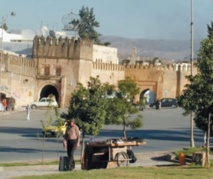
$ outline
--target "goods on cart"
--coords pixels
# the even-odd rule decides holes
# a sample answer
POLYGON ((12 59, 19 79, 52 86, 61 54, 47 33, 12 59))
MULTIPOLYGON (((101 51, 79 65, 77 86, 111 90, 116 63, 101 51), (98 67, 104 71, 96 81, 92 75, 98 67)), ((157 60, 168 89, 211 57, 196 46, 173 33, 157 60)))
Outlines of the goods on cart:
POLYGON ((129 163, 133 163, 137 160, 133 152, 129 147, 143 145, 147 143, 141 139, 137 138, 133 138, 125 140, 121 138, 117 139, 109 139, 105 141, 89 142, 91 143, 86 144, 84 151, 84 155, 82 163, 82 169, 96 169, 114 167, 118 166, 119 167, 124 166, 128 166, 129 163))

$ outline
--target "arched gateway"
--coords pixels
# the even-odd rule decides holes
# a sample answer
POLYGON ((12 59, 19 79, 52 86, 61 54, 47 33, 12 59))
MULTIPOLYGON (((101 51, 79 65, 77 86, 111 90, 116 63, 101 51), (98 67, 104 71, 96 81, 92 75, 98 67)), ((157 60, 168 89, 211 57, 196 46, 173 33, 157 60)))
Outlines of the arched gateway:
POLYGON ((150 104, 154 102, 156 97, 155 96, 155 95, 153 91, 149 89, 146 89, 142 91, 140 95, 140 99, 141 101, 144 97, 146 99, 146 103, 149 104, 150 104))
POLYGON ((56 87, 52 85, 47 85, 43 87, 40 93, 40 99, 43 97, 47 97, 51 94, 53 94, 55 97, 57 102, 59 103, 59 95, 58 91, 56 87))

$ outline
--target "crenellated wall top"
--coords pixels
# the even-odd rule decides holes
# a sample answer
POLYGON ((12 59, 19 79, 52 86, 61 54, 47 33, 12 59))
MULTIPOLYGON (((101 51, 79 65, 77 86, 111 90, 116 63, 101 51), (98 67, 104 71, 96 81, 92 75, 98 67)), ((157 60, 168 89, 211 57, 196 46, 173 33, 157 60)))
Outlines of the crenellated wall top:
POLYGON ((35 36, 33 41, 34 43, 32 44, 37 45, 60 45, 58 46, 62 45, 71 44, 75 43, 84 45, 91 45, 91 40, 82 40, 79 38, 77 39, 73 37, 73 38, 64 37, 66 38, 58 37, 60 38, 52 37, 49 36, 45 38, 44 36, 35 36))
POLYGON ((104 63, 101 61, 95 61, 97 62, 93 62, 93 69, 97 70, 101 70, 105 71, 103 70, 110 71, 108 70, 115 71, 124 71, 124 69, 125 69, 123 65, 116 64, 110 63, 104 63))
POLYGON ((139 70, 143 69, 144 70, 153 70, 170 71, 191 71, 191 65, 188 63, 181 64, 181 63, 179 64, 172 64, 162 65, 156 66, 152 64, 147 65, 139 64, 130 64, 124 65, 125 67, 125 69, 130 69, 139 70))
POLYGON ((49 37, 44 38, 43 36, 35 36, 33 43, 33 57, 38 58, 54 58, 73 59, 83 59, 92 60, 93 41, 85 39, 83 39, 77 38, 79 39, 73 38, 69 39, 68 37, 64 38, 60 37, 57 40, 54 36, 53 38, 48 36, 49 37))

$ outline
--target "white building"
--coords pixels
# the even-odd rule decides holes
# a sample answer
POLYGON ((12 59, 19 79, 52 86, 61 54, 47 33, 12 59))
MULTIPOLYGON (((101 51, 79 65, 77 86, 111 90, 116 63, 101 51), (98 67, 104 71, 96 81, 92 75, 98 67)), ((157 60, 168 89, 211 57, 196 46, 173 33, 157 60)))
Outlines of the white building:
MULTIPOLYGON (((41 36, 41 35, 45 37, 49 36, 50 32, 46 26, 43 26, 40 31, 39 29, 38 31, 26 29, 18 30, 11 30, 10 33, 6 32, 5 30, 0 28, 0 30, 1 48, 7 51, 10 51, 15 52, 18 54, 31 56, 32 54, 33 40, 36 35, 41 36)), ((96 62, 119 64, 119 62, 117 48, 110 47, 97 45, 93 45, 93 61, 96 62)), ((54 31, 56 38, 62 37, 63 38, 67 37, 69 38, 76 37, 77 39, 77 35, 71 31, 54 31)))
POLYGON ((12 34, 14 33, 11 34, 6 32, 4 29, 0 28, 0 36, 1 42, 10 42, 20 40, 22 39, 22 36, 19 34, 12 34))
POLYGON ((95 61, 99 62, 106 63, 118 64, 119 62, 119 60, 117 54, 118 54, 117 52, 117 48, 110 47, 97 45, 93 45, 93 59, 94 63, 95 61))

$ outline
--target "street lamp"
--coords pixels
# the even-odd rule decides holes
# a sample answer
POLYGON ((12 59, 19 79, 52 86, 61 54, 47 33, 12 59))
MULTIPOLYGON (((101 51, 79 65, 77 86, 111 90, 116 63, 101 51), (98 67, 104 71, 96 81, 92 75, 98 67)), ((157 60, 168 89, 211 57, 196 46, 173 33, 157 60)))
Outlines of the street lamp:
MULTIPOLYGON (((193 16, 193 0, 191 0, 191 75, 193 75, 193 66, 194 50, 194 31, 193 16)), ((194 125, 193 112, 191 112, 190 117, 190 126, 191 130, 190 128, 191 132, 190 137, 191 138, 190 145, 191 147, 195 147, 194 140, 194 125)))
POLYGON ((10 16, 14 16, 16 15, 14 11, 12 11, 9 16, 8 14, 6 17, 2 17, 1 28, 1 39, 0 48, 1 52, 0 57, 0 102, 1 100, 1 95, 2 81, 2 74, 1 74, 3 70, 2 69, 3 54, 3 38, 4 34, 3 32, 3 28, 6 23, 7 18, 10 16))

